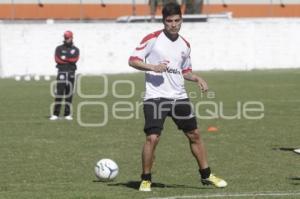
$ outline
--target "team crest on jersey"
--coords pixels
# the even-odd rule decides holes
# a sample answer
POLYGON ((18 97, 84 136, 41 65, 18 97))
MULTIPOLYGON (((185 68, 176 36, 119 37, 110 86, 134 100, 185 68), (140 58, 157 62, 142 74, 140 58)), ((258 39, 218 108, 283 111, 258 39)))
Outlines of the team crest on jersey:
POLYGON ((73 49, 69 52, 72 54, 76 53, 75 52, 75 49, 73 49))
POLYGON ((187 54, 186 56, 185 52, 182 51, 181 54, 182 59, 185 60, 187 58, 187 54))

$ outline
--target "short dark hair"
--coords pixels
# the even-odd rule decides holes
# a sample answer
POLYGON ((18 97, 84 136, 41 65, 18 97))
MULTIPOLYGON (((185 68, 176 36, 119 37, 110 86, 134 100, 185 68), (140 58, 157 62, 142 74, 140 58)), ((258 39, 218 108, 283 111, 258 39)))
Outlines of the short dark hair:
POLYGON ((162 12, 163 20, 169 16, 174 15, 180 15, 181 18, 182 14, 181 9, 179 4, 175 2, 169 2, 171 3, 167 3, 163 8, 162 12))

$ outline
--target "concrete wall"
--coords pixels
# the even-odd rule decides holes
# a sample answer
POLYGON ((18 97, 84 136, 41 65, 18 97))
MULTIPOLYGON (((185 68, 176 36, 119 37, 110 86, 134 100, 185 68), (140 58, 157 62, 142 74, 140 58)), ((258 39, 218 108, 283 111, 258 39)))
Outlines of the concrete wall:
MULTIPOLYGON (((127 61, 132 51, 144 36, 150 32, 163 28, 160 23, 152 23, 120 24, 111 22, 107 23, 92 23, 86 24, 82 23, 50 24, 0 24, 0 56, 1 76, 7 77, 8 76, 29 74, 50 75, 56 74, 54 58, 54 48, 62 42, 62 35, 65 30, 73 30, 75 43, 81 49, 81 56, 78 66, 78 72, 88 74, 117 73, 132 72, 136 71, 127 65, 127 61)), ((300 58, 299 54, 300 44, 300 19, 248 19, 240 20, 234 19, 232 20, 216 20, 205 23, 184 23, 182 28, 181 33, 191 44, 192 48, 192 58, 194 70, 212 70, 216 69, 227 70, 242 70, 276 68, 295 68, 300 67, 300 58)))

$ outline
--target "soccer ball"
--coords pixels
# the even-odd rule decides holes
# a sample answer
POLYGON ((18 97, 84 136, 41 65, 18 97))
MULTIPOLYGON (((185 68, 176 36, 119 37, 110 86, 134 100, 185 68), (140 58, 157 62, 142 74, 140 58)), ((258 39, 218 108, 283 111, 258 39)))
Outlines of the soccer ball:
POLYGON ((109 181, 114 179, 118 175, 119 169, 117 163, 110 159, 101 159, 96 163, 95 170, 95 174, 97 178, 101 181, 109 181))

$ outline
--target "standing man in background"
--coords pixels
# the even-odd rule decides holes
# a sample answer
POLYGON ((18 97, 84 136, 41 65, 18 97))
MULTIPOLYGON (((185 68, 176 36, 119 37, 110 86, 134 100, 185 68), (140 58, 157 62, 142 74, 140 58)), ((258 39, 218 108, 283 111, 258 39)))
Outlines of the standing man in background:
POLYGON ((172 3, 170 2, 176 3, 180 3, 181 5, 181 0, 177 1, 179 0, 149 0, 148 3, 150 7, 150 9, 151 21, 155 21, 155 17, 157 9, 159 6, 163 6, 167 4, 168 3, 172 3))
POLYGON ((50 120, 57 120, 59 117, 62 102, 65 103, 64 118, 67 120, 73 120, 71 112, 71 108, 72 102, 75 79, 75 72, 77 68, 76 63, 78 61, 80 52, 78 48, 73 44, 73 33, 70 31, 65 31, 63 37, 64 35, 64 40, 62 45, 57 46, 55 52, 55 60, 57 64, 56 67, 58 70, 56 87, 56 91, 55 104, 53 114, 50 118, 50 120))
POLYGON ((202 14, 203 10, 203 8, 204 0, 184 0, 183 3, 184 5, 185 3, 185 13, 183 14, 202 14))

